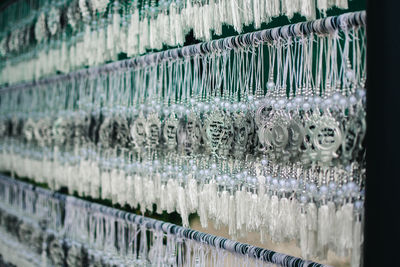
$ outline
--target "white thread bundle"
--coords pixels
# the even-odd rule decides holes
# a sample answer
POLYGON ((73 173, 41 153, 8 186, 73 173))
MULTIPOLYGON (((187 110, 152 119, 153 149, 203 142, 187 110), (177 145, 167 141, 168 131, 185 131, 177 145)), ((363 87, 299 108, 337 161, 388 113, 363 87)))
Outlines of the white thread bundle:
POLYGON ((84 28, 82 41, 79 40, 81 33, 74 31, 77 41, 67 48, 65 41, 61 44, 61 48, 47 48, 51 52, 47 55, 41 50, 37 58, 30 56, 30 64, 20 63, 17 59, 1 70, 3 79, 9 79, 4 82, 12 82, 24 80, 38 79, 42 76, 51 74, 56 72, 56 68, 64 73, 86 64, 91 66, 101 64, 108 60, 115 59, 120 52, 126 52, 130 57, 138 54, 142 54, 148 49, 161 49, 163 44, 173 46, 182 45, 185 39, 185 35, 193 29, 196 37, 201 40, 210 40, 213 32, 219 35, 222 30, 222 25, 232 25, 237 32, 241 33, 244 25, 254 24, 257 29, 264 23, 268 23, 271 19, 280 15, 286 15, 290 20, 296 12, 308 19, 315 19, 317 7, 324 15, 329 8, 335 7, 343 9, 348 9, 348 0, 338 0, 334 1, 318 0, 316 4, 314 0, 273 0, 269 1, 251 0, 219 0, 193 4, 190 0, 181 7, 173 1, 150 18, 144 15, 140 17, 138 7, 131 7, 120 14, 120 6, 114 6, 110 8, 109 17, 103 22, 94 25, 92 31, 88 14, 82 16, 84 28), (71 47, 76 47, 76 56, 73 56, 71 47))

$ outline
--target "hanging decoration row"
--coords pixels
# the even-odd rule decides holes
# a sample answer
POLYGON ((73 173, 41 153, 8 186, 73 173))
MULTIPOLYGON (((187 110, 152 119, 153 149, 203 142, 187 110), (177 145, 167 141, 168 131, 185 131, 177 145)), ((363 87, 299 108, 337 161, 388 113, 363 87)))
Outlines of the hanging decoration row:
MULTIPOLYGON (((144 53, 148 50, 159 50, 166 46, 180 46, 184 44, 185 37, 192 29, 197 40, 210 40, 213 34, 222 35, 222 25, 231 25, 239 34, 244 26, 253 25, 258 29, 262 23, 267 23, 274 17, 285 15, 291 18, 296 12, 308 19, 316 19, 316 7, 324 14, 326 10, 334 6, 345 9, 348 7, 347 0, 320 1, 310 0, 214 0, 200 1, 196 0, 176 1, 157 0, 136 1, 59 0, 61 1, 45 1, 36 11, 28 12, 26 17, 15 23, 5 20, 0 37, 0 57, 6 58, 0 66, 0 84, 13 83, 20 81, 29 81, 60 72, 67 73, 72 70, 86 66, 92 66, 119 59, 117 55, 123 53, 130 57, 144 53)), ((9 17, 14 18, 6 9, 3 13, 4 19, 9 17)), ((18 1, 15 6, 22 2, 18 1)), ((37 7, 35 3, 33 10, 37 7)))
MULTIPOLYGON (((324 267, 324 265, 268 250, 241 243, 156 220, 136 215, 45 190, 41 188, 36 188, 28 184, 10 179, 4 176, 0 176, 0 212, 1 216, 0 225, 0 243, 16 240, 18 244, 12 254, 18 254, 24 248, 37 256, 31 258, 31 264, 59 266, 66 262, 68 266, 191 266, 195 267, 206 266, 280 266, 295 267, 299 266, 324 267)), ((28 252, 20 257, 27 257, 28 252)), ((13 258, 10 254, 4 256, 13 258)))
POLYGON ((188 214, 197 212, 205 228, 210 218, 218 225, 228 225, 230 234, 235 238, 249 231, 260 231, 261 240, 269 238, 276 242, 298 240, 304 258, 318 257, 324 259, 330 250, 342 257, 353 255, 355 267, 360 256, 365 175, 363 139, 365 132, 365 11, 238 36, 155 54, 34 83, 9 87, 1 90, 1 170, 46 183, 53 189, 64 187, 83 196, 110 199, 114 202, 152 211, 155 203, 159 213, 177 211, 182 217, 184 227, 188 225, 188 214))

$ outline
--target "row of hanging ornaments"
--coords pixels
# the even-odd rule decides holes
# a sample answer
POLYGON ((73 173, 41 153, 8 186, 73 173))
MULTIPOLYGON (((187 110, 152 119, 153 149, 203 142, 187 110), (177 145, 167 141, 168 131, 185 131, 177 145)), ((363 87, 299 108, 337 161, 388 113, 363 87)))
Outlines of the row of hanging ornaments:
POLYGON ((364 151, 362 144, 365 131, 365 44, 364 27, 344 27, 343 31, 335 30, 328 34, 281 38, 270 42, 228 50, 218 48, 213 52, 169 60, 165 58, 149 65, 110 69, 106 72, 86 72, 26 87, 21 90, 4 90, 1 95, 1 171, 10 171, 21 177, 27 177, 56 189, 63 187, 82 196, 107 199, 120 204, 151 211, 156 203, 158 213, 177 211, 182 217, 184 227, 188 225, 188 215, 195 212, 199 214, 202 226, 206 228, 209 218, 217 225, 228 225, 230 235, 236 238, 244 235, 249 231, 259 231, 262 239, 269 238, 275 242, 299 240, 303 256, 325 258, 330 250, 343 257, 360 252, 364 189, 364 151))
POLYGON ((219 267, 223 266, 240 267, 244 266, 253 267, 304 266, 327 267, 324 265, 315 263, 298 258, 212 235, 185 228, 172 224, 137 215, 86 201, 69 196, 58 194, 53 194, 49 191, 41 188, 35 188, 23 182, 19 182, 0 176, 0 209, 2 216, 0 223, 0 240, 13 248, 3 257, 7 259, 13 259, 18 266, 26 266, 27 262, 18 260, 29 258, 30 265, 39 266, 72 266, 94 266, 113 267, 117 266, 176 267, 219 267))
POLYGON ((0 83, 14 83, 20 81, 28 81, 59 72, 67 73, 72 70, 86 66, 93 66, 118 59, 118 54, 124 53, 129 57, 144 53, 148 50, 161 50, 163 45, 172 46, 180 46, 184 43, 186 34, 193 30, 195 38, 201 40, 210 40, 213 34, 222 35, 222 25, 232 25, 236 31, 240 33, 244 27, 251 24, 258 28, 264 23, 268 23, 271 19, 280 15, 286 15, 291 19, 296 12, 308 19, 316 19, 316 6, 323 15, 330 7, 348 8, 347 0, 327 0, 323 1, 307 0, 240 0, 236 1, 226 0, 212 0, 206 1, 190 0, 182 1, 178 0, 170 1, 165 0, 113 2, 105 0, 62 0, 55 3, 53 1, 47 2, 33 15, 11 25, 0 34, 0 57, 4 58, 2 66, 0 64, 0 83))

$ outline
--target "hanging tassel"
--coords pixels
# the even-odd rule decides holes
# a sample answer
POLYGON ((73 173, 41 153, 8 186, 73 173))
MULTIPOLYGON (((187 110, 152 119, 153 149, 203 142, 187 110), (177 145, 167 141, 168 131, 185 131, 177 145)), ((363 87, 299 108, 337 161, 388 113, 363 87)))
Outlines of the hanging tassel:
POLYGON ((313 0, 302 0, 301 7, 301 15, 305 17, 306 17, 307 20, 313 20, 316 18, 315 1, 313 0))
POLYGON ((336 6, 341 9, 348 9, 348 0, 336 0, 336 6))
POLYGON ((190 212, 194 212, 197 210, 198 206, 198 198, 197 185, 197 181, 193 178, 189 180, 187 187, 187 199, 189 200, 188 203, 188 208, 190 212))
POLYGON ((136 8, 131 16, 131 20, 129 26, 127 40, 128 38, 128 52, 127 50, 128 57, 132 57, 138 53, 138 44, 139 24, 139 12, 136 8))
POLYGON ((229 234, 234 240, 236 237, 236 209, 235 211, 236 206, 235 201, 235 197, 232 195, 230 195, 229 198, 229 207, 228 222, 228 226, 229 234))
POLYGON ((329 231, 330 227, 329 214, 329 209, 328 205, 323 205, 319 207, 318 212, 318 245, 321 246, 326 246, 329 242, 329 231))
POLYGON ((206 189, 208 189, 208 197, 207 201, 209 205, 208 212, 209 216, 212 218, 216 218, 217 216, 217 186, 215 180, 211 180, 207 186, 207 187, 205 186, 206 189))
POLYGON ((259 0, 253 0, 253 9, 252 7, 253 13, 253 19, 256 30, 257 28, 258 30, 261 26, 261 18, 260 9, 261 1, 259 0))
POLYGON ((260 224, 258 196, 257 194, 251 194, 250 199, 250 204, 248 222, 248 231, 251 231, 256 230, 259 228, 260 224))
POLYGON ((161 190, 160 197, 160 209, 163 211, 167 209, 167 200, 168 196, 167 194, 166 185, 162 184, 161 187, 160 192, 161 190))
POLYGON ((301 254, 303 258, 309 258, 308 251, 308 234, 307 219, 307 215, 303 212, 301 212, 300 215, 299 219, 299 223, 300 243, 301 254))
POLYGON ((279 214, 277 218, 278 223, 276 224, 279 228, 278 233, 282 233, 280 235, 280 241, 281 243, 284 239, 288 239, 288 227, 291 223, 292 218, 291 217, 290 203, 288 199, 284 197, 280 199, 279 204, 279 214))
POLYGON ((126 178, 126 192, 127 196, 126 199, 127 203, 130 207, 134 207, 134 194, 133 177, 130 175, 129 174, 126 178))
POLYGON ((289 204, 290 212, 289 219, 287 224, 288 238, 289 240, 293 240, 297 239, 299 235, 298 230, 298 221, 300 209, 299 208, 299 204, 297 200, 298 199, 291 199, 289 204))
POLYGON ((229 221, 229 201, 230 197, 229 193, 225 190, 221 193, 221 196, 218 202, 219 202, 219 210, 217 213, 217 221, 220 221, 222 224, 227 225, 228 225, 229 221))
POLYGON ((317 0, 317 7, 325 18, 326 14, 326 13, 328 9, 328 0, 317 0))
POLYGON ((177 185, 175 180, 173 179, 169 179, 167 183, 166 192, 167 190, 167 204, 166 202, 167 208, 167 212, 169 213, 174 212, 176 207, 177 189, 177 185))
POLYGON ((238 0, 235 0, 231 1, 227 1, 226 3, 231 9, 229 13, 231 14, 232 19, 232 23, 234 28, 236 32, 241 33, 242 31, 242 23, 240 17, 239 11, 238 0))
POLYGON ((208 208, 208 194, 207 189, 204 189, 205 186, 206 188, 206 185, 204 185, 203 190, 199 193, 199 197, 198 214, 200 218, 201 227, 206 228, 208 227, 208 212, 207 214, 208 208))
POLYGON ((318 211, 316 205, 312 202, 307 205, 307 215, 308 235, 308 241, 307 248, 308 250, 307 255, 310 257, 314 257, 316 256, 317 246, 317 236, 318 224, 317 220, 318 220, 317 214, 318 216, 318 211))
POLYGON ((354 216, 353 211, 353 205, 352 203, 348 203, 344 205, 343 205, 341 209, 342 209, 342 217, 343 221, 341 233, 341 238, 339 243, 343 248, 345 251, 345 256, 347 256, 349 251, 352 249, 353 245, 352 241, 353 233, 352 234, 353 226, 353 220, 354 216))
POLYGON ((329 221, 329 209, 328 205, 323 205, 319 207, 318 212, 318 246, 320 253, 319 257, 323 259, 325 259, 327 255, 327 249, 329 242, 330 233, 331 225, 331 221, 329 221))
POLYGON ((115 204, 117 203, 119 191, 118 171, 116 169, 112 169, 110 173, 110 190, 112 203, 115 204))
POLYGON ((118 179, 117 179, 119 184, 118 188, 119 188, 117 195, 117 203, 118 203, 123 207, 127 201, 127 193, 128 189, 126 185, 127 184, 125 172, 123 170, 119 170, 118 175, 118 179))
POLYGON ((353 244, 351 255, 351 267, 358 267, 362 266, 362 262, 361 259, 362 254, 363 238, 362 223, 361 221, 356 219, 353 230, 353 241, 352 246, 353 244))
POLYGON ((189 227, 189 223, 188 218, 189 216, 186 204, 185 190, 184 189, 182 186, 179 186, 177 190, 178 198, 178 212, 181 216, 182 220, 182 223, 183 227, 189 227))
POLYGON ((279 228, 278 224, 280 223, 278 222, 279 216, 279 201, 278 196, 274 195, 271 197, 270 204, 269 224, 269 232, 271 236, 272 241, 275 242, 279 241, 281 237, 281 233, 278 232, 279 228))
POLYGON ((153 210, 153 203, 155 203, 155 194, 154 183, 152 179, 144 179, 145 187, 145 191, 144 198, 145 196, 146 209, 152 212, 153 210))
MULTIPOLYGON (((135 202, 136 204, 135 208, 139 207, 137 205, 140 205, 141 211, 144 207, 143 198, 143 186, 142 179, 139 175, 135 175, 134 178, 134 188, 135 202)), ((144 211, 143 212, 144 214, 144 211)))

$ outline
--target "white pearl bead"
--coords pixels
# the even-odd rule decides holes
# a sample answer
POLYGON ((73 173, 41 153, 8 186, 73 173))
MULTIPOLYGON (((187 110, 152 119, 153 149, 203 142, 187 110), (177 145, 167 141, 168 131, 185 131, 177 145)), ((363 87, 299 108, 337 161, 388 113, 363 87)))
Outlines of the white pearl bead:
POLYGON ((281 98, 281 99, 278 100, 279 105, 283 106, 284 105, 286 104, 286 99, 281 98))
POLYGON ((193 106, 196 102, 197 101, 193 98, 192 99, 191 97, 190 102, 193 106))
POLYGON ((327 186, 323 185, 320 187, 320 193, 324 195, 328 192, 328 190, 327 186))
POLYGON ((346 78, 349 80, 353 80, 355 76, 354 71, 350 69, 346 70, 346 78))
POLYGON ((243 103, 241 105, 240 103, 240 108, 242 111, 246 111, 247 110, 247 106, 243 103))
POLYGON ((302 106, 303 110, 308 111, 311 107, 311 105, 307 102, 305 102, 305 104, 304 102, 302 106))
POLYGON ((323 105, 324 103, 324 107, 328 108, 332 106, 332 100, 330 98, 326 98, 328 99, 325 99, 323 105))
POLYGON ((321 97, 317 96, 316 95, 313 99, 314 103, 317 105, 319 105, 320 104, 322 100, 321 97))
POLYGON ((349 98, 349 102, 352 106, 353 105, 357 103, 357 100, 355 96, 353 95, 352 94, 349 98))
POLYGON ((364 88, 361 88, 357 89, 357 96, 360 98, 364 98, 366 94, 366 90, 364 88))
POLYGON ((299 105, 303 102, 303 97, 302 96, 298 96, 294 98, 295 103, 299 105))
POLYGON ((339 101, 339 105, 343 107, 347 105, 347 99, 345 97, 341 97, 339 101))
POLYGON ((249 101, 253 101, 254 97, 251 95, 249 95, 248 98, 249 101))
POLYGON ((267 85, 267 89, 269 90, 273 90, 275 87, 275 83, 272 81, 268 81, 267 85))
POLYGON ((232 105, 232 107, 234 111, 238 111, 239 107, 239 104, 235 103, 232 105))
POLYGON ((340 100, 341 96, 341 94, 337 93, 335 93, 332 97, 332 100, 333 98, 334 102, 338 102, 340 100))
POLYGON ((220 98, 218 97, 217 97, 213 100, 217 103, 221 102, 220 101, 220 98))
POLYGON ((300 197, 300 202, 302 203, 306 203, 307 201, 307 197, 303 195, 300 197))

